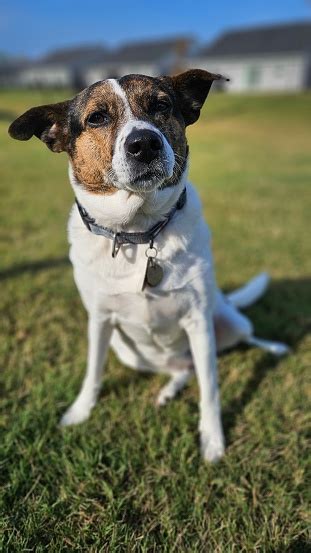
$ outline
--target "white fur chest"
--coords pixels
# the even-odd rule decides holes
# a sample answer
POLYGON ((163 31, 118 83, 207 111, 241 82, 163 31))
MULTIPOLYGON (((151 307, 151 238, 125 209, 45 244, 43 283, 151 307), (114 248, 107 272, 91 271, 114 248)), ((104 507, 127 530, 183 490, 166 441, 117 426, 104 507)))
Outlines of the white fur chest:
POLYGON ((155 243, 158 253, 157 259, 164 271, 164 278, 156 288, 147 287, 142 290, 145 275, 147 259, 145 255, 147 244, 122 246, 116 258, 111 256, 112 241, 101 236, 96 236, 86 229, 75 205, 72 211, 69 222, 70 257, 73 264, 75 280, 87 311, 99 318, 110 319, 116 329, 111 345, 118 350, 118 355, 122 357, 122 350, 126 349, 125 363, 139 366, 143 366, 142 359, 149 360, 148 368, 156 358, 157 364, 170 364, 170 360, 177 357, 182 358, 186 355, 189 348, 185 333, 179 323, 191 310, 191 317, 203 310, 203 305, 207 303, 213 309, 215 287, 208 229, 202 218, 199 200, 192 186, 187 184, 187 202, 183 209, 174 216, 167 226, 158 236, 155 243), (135 354, 142 357, 130 363, 130 357, 135 354))
MULTIPOLYGON (((73 264, 78 287, 89 289, 92 297, 127 293, 138 293, 142 290, 146 269, 147 259, 146 254, 147 244, 131 245, 123 245, 116 257, 112 259, 112 241, 105 237, 92 234, 84 225, 75 205, 71 213, 68 227, 70 247, 70 258, 73 264)), ((176 212, 173 218, 157 237, 154 244, 157 249, 157 259, 164 271, 164 278, 155 291, 170 291, 183 288, 198 275, 210 276, 212 285, 214 284, 213 279, 212 259, 209 230, 202 217, 200 201, 194 188, 188 182, 187 187, 187 202, 182 210, 176 212)))

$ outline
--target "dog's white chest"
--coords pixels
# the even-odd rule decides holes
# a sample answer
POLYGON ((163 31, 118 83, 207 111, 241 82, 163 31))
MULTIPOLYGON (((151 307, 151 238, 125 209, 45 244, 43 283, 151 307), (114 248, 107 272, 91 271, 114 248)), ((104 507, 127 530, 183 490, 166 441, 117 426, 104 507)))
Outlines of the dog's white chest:
POLYGON ((188 341, 185 333, 179 323, 189 308, 189 302, 183 293, 169 293, 161 296, 147 292, 137 294, 124 294, 101 298, 105 307, 111 309, 111 318, 115 329, 111 344, 117 355, 125 364, 137 369, 149 369, 153 370, 164 367, 183 365, 183 359, 190 359, 188 341))
POLYGON ((99 308, 101 312, 107 312, 107 308, 111 314, 113 323, 123 329, 136 328, 143 328, 147 334, 170 334, 175 333, 171 330, 178 327, 178 322, 184 315, 189 307, 189 302, 187 297, 182 293, 174 292, 158 294, 147 291, 144 291, 138 294, 124 294, 109 296, 103 296, 99 301, 99 308))
POLYGON ((215 289, 208 229, 201 216, 200 204, 192 187, 188 184, 188 195, 187 202, 181 213, 177 214, 156 240, 157 261, 163 269, 163 279, 157 287, 142 289, 147 263, 145 244, 122 247, 116 258, 111 257, 111 241, 101 236, 95 236, 85 229, 78 213, 73 211, 69 225, 69 235, 71 246, 70 257, 74 267, 74 276, 84 304, 91 316, 111 321, 115 329, 112 338, 111 345, 124 363, 137 368, 167 367, 182 363, 186 356, 189 360, 189 344, 181 323, 182 319, 191 312, 194 317, 208 303, 212 310, 215 289))

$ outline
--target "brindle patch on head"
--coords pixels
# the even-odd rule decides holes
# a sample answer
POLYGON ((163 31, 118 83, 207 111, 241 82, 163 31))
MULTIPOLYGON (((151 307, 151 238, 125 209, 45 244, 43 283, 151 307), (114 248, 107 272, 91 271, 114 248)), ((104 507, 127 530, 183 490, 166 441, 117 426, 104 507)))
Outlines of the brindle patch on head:
POLYGON ((70 114, 70 140, 68 152, 76 179, 89 192, 100 194, 112 194, 118 190, 113 184, 114 178, 112 167, 113 148, 118 130, 124 118, 124 103, 115 93, 109 81, 102 81, 93 85, 79 94, 74 101, 70 114), (92 128, 88 123, 88 118, 95 112, 105 112, 109 118, 108 125, 92 128))
MULTIPOLYGON (((67 151, 72 163, 73 172, 78 182, 88 190, 95 193, 111 193, 117 190, 119 175, 130 163, 124 150, 119 156, 119 165, 114 146, 117 151, 123 139, 122 132, 118 135, 119 129, 132 119, 139 121, 142 129, 141 121, 145 121, 158 129, 165 138, 163 151, 167 154, 168 159, 161 158, 159 163, 169 163, 167 173, 157 173, 156 163, 153 164, 154 172, 152 176, 163 187, 177 183, 186 166, 188 151, 185 128, 196 121, 214 80, 222 79, 220 75, 197 69, 187 71, 174 77, 153 78, 141 75, 129 75, 117 81, 111 80, 98 82, 83 91, 74 100, 31 108, 11 124, 9 131, 12 137, 21 140, 28 140, 34 135, 41 139, 54 152, 67 151), (163 182, 162 176, 171 174, 173 168, 173 174, 163 182), (121 142, 115 140, 120 137, 121 142)), ((137 177, 142 178, 148 173, 143 173, 137 177)))
POLYGON ((176 184, 179 180, 186 166, 189 151, 185 131, 185 123, 178 105, 170 77, 156 78, 140 75, 127 75, 119 80, 119 84, 125 91, 132 112, 135 118, 147 121, 152 124, 160 130, 166 138, 174 152, 175 158, 175 165, 172 177, 166 180, 162 187, 166 187, 176 184), (157 102, 165 100, 171 103, 171 109, 167 114, 157 110, 157 102))

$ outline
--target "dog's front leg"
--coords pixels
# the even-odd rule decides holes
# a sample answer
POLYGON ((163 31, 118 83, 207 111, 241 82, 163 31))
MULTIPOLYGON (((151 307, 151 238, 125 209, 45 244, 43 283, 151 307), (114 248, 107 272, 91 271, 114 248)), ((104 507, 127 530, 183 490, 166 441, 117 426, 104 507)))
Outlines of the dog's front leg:
POLYGON ((201 451, 204 458, 211 462, 216 462, 221 458, 224 452, 224 440, 221 420, 219 394, 217 376, 217 363, 214 327, 211 313, 207 313, 197 318, 190 318, 185 321, 183 326, 188 336, 189 340, 199 386, 200 394, 200 419, 199 426, 201 445, 201 451))
POLYGON ((60 424, 64 426, 81 423, 89 417, 91 410, 95 405, 100 388, 105 358, 107 352, 112 331, 112 327, 109 320, 102 320, 90 315, 88 323, 88 357, 86 374, 80 391, 76 399, 63 416, 60 424))

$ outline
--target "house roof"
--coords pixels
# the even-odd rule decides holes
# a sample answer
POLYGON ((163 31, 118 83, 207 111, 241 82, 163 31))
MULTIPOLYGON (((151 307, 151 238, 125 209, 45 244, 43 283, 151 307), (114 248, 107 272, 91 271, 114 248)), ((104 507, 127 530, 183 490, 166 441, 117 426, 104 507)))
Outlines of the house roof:
POLYGON ((166 39, 151 41, 145 41, 130 43, 124 43, 121 47, 114 51, 113 57, 113 61, 117 62, 122 61, 122 62, 133 61, 141 62, 156 61, 172 54, 178 55, 179 54, 186 54, 190 46, 193 42, 193 38, 183 36, 166 39))
POLYGON ((111 51, 106 48, 102 45, 98 44, 99 45, 85 45, 69 48, 58 49, 37 60, 36 64, 41 65, 45 65, 77 67, 83 65, 96 63, 100 61, 104 61, 111 58, 111 51))
POLYGON ((292 52, 306 52, 311 53, 311 22, 306 22, 291 24, 283 24, 257 27, 245 29, 239 29, 226 32, 213 42, 198 51, 198 57, 216 57, 254 54, 292 52))
POLYGON ((154 62, 171 55, 186 54, 194 39, 187 37, 174 37, 166 39, 153 41, 146 41, 130 43, 126 43, 115 49, 108 49, 100 45, 89 45, 72 48, 66 48, 55 51, 36 61, 33 65, 40 66, 65 66, 75 70, 86 66, 107 64, 112 65, 122 62, 154 62))
POLYGON ((25 58, 19 57, 13 57, 11 58, 0 54, 0 74, 8 75, 16 73, 18 70, 26 68, 29 64, 29 60, 25 58))

